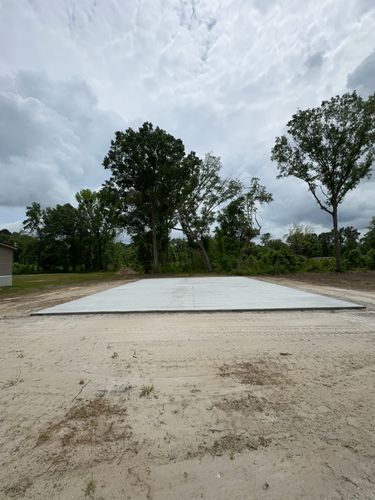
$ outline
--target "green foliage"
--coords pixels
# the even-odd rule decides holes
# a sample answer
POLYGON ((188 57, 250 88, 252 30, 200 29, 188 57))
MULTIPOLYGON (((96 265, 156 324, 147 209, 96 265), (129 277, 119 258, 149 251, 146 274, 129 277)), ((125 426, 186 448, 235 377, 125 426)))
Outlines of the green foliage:
POLYGON ((117 207, 107 189, 103 188, 101 191, 97 192, 85 189, 76 194, 76 199, 78 203, 77 210, 78 221, 80 229, 80 240, 81 246, 84 252, 83 259, 85 263, 85 267, 90 270, 102 269, 109 267, 113 269, 120 265, 113 241, 116 235, 116 227, 118 223, 117 212, 117 207), (111 253, 111 259, 108 258, 111 253))
POLYGON ((321 243, 317 234, 313 233, 311 229, 307 227, 300 225, 294 225, 289 231, 286 237, 286 241, 289 246, 291 250, 295 255, 299 255, 307 257, 316 257, 321 255, 321 243))
POLYGON ((305 181, 321 208, 331 214, 334 206, 342 202, 347 192, 355 188, 362 178, 369 176, 375 153, 374 145, 375 133, 375 110, 374 106, 375 94, 366 101, 354 92, 331 98, 329 101, 323 101, 320 107, 306 110, 299 110, 287 124, 289 140, 286 136, 278 137, 272 152, 272 159, 278 163, 280 173, 279 177, 292 175, 305 181), (318 197, 323 194, 323 198, 318 197))
POLYGON ((375 94, 369 97, 367 101, 354 92, 334 97, 328 101, 323 101, 320 107, 306 110, 299 110, 287 124, 288 136, 277 137, 272 153, 272 160, 277 162, 280 173, 279 177, 294 176, 306 182, 310 191, 321 209, 332 215, 335 241, 336 267, 337 272, 341 270, 341 259, 338 226, 337 210, 348 191, 353 190, 363 178, 369 177, 375 156, 375 94))
MULTIPOLYGON (((70 204, 58 205, 54 207, 41 208, 40 204, 34 202, 26 208, 26 218, 24 222, 24 228, 29 234, 20 234, 13 240, 17 249, 15 257, 16 262, 24 264, 27 271, 58 271, 62 272, 75 271, 92 271, 120 267, 119 259, 115 259, 114 243, 117 222, 115 205, 108 202, 106 189, 96 192, 85 189, 76 194, 76 199, 78 203, 77 209, 70 204)), ((18 268, 19 272, 24 268, 18 268)))
POLYGON ((167 262, 169 233, 176 220, 176 208, 180 206, 193 171, 200 162, 193 152, 186 156, 183 142, 158 127, 154 129, 152 124, 146 122, 136 131, 130 128, 123 132, 117 132, 108 153, 103 162, 104 167, 112 172, 107 186, 113 194, 119 209, 119 218, 124 228, 137 244, 140 250, 140 256, 143 261, 150 264, 154 272, 159 271, 159 265, 167 262))
POLYGON ((258 207, 265 203, 270 203, 272 200, 272 196, 260 182, 258 178, 252 178, 250 182, 250 186, 246 189, 244 185, 240 183, 240 189, 236 197, 225 207, 222 210, 217 217, 218 225, 216 229, 216 235, 219 241, 219 245, 223 253, 235 255, 237 262, 237 271, 241 268, 247 252, 252 246, 252 240, 260 234, 261 226, 258 220, 257 215, 258 207))
POLYGON ((347 270, 352 269, 361 268, 365 266, 366 260, 364 256, 363 256, 358 248, 353 248, 355 249, 350 249, 346 254, 344 260, 344 265, 347 270))
POLYGON ((211 154, 207 154, 202 162, 196 164, 188 183, 186 191, 186 195, 178 209, 178 220, 185 235, 191 245, 196 246, 200 252, 207 270, 211 273, 212 269, 211 261, 208 254, 206 241, 210 233, 210 229, 216 218, 216 212, 218 208, 238 194, 241 188, 240 182, 233 180, 223 179, 220 177, 221 163, 220 158, 216 157, 211 154))
POLYGON ((23 274, 32 274, 36 272, 35 266, 34 265, 26 264, 22 264, 18 262, 14 262, 13 267, 13 273, 14 275, 23 274))
POLYGON ((375 217, 373 217, 370 222, 370 224, 367 231, 361 241, 361 244, 364 250, 365 251, 373 249, 375 249, 375 217))
POLYGON ((299 225, 292 226, 284 240, 272 238, 270 233, 261 234, 258 212, 261 205, 272 202, 272 196, 256 177, 248 184, 221 177, 221 159, 210 153, 201 161, 193 152, 187 155, 182 141, 147 122, 136 131, 130 128, 123 132, 117 132, 102 165, 111 172, 110 178, 98 193, 84 188, 76 196, 76 207, 68 203, 44 208, 36 201, 27 207, 23 232, 13 233, 5 229, 0 230, 0 240, 15 247, 14 273, 56 272, 131 269, 137 272, 200 273, 213 270, 218 273, 246 274, 285 273, 300 271, 331 271, 335 256, 337 269, 341 268, 341 254, 344 269, 375 268, 375 216, 371 221, 367 233, 360 239, 360 232, 351 226, 338 229, 337 208, 348 191, 355 188, 362 178, 368 176, 374 159, 375 115, 375 94, 366 101, 353 92, 324 102, 319 108, 297 111, 288 124, 288 135, 277 138, 271 156, 278 164, 280 177, 292 175, 305 181, 320 207, 333 216, 333 230, 317 235, 310 228, 299 225), (126 244, 116 240, 121 227, 132 242, 126 244), (170 239, 172 229, 180 230, 185 238, 170 239))
POLYGON ((375 248, 371 248, 365 255, 365 264, 368 269, 375 270, 375 248))
POLYGON ((307 259, 303 261, 299 271, 304 272, 331 272, 335 271, 335 259, 332 257, 316 257, 314 258, 307 259))

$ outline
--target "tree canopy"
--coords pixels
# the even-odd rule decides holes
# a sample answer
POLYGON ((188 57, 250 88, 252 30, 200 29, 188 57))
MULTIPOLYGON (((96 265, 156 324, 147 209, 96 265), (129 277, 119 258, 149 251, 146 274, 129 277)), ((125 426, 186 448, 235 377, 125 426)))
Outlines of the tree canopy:
POLYGON ((107 185, 116 195, 119 203, 123 225, 129 234, 139 239, 150 242, 152 265, 153 272, 159 271, 160 262, 167 260, 167 250, 169 233, 174 224, 176 217, 176 208, 180 205, 184 195, 186 185, 196 167, 200 161, 193 151, 186 156, 184 146, 181 140, 174 137, 158 127, 154 128, 151 123, 146 122, 136 131, 130 128, 123 132, 116 132, 109 151, 103 162, 104 167, 112 172, 107 185))
POLYGON ((294 176, 306 182, 310 191, 321 209, 332 215, 335 237, 336 259, 336 270, 341 272, 341 259, 338 229, 338 206, 342 203, 347 192, 355 188, 362 179, 370 176, 375 154, 375 93, 366 100, 354 92, 331 98, 329 101, 323 101, 320 107, 298 111, 287 124, 287 135, 277 137, 272 152, 272 160, 276 161, 280 173, 278 177, 294 176))
POLYGON ((113 205, 107 202, 106 189, 96 192, 85 188, 75 195, 79 206, 75 207, 68 203, 51 207, 42 208, 40 204, 35 202, 26 208, 26 218, 23 223, 24 231, 35 237, 33 251, 37 257, 37 272, 40 267, 46 270, 70 270, 74 271, 78 268, 86 270, 97 270, 106 268, 106 255, 115 238, 117 221, 113 205))
POLYGON ((178 208, 178 220, 184 233, 191 244, 195 244, 199 249, 203 258, 206 267, 209 272, 212 271, 212 267, 205 244, 205 240, 209 235, 212 224, 215 222, 218 208, 233 198, 239 191, 241 187, 239 181, 221 178, 220 172, 222 167, 220 158, 208 153, 202 162, 196 164, 196 168, 192 172, 191 176, 186 185, 186 195, 182 202, 178 208))

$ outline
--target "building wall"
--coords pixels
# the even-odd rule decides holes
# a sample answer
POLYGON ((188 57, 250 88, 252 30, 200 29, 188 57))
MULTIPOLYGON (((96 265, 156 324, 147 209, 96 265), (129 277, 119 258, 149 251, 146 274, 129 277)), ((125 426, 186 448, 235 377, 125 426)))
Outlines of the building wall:
POLYGON ((4 246, 0 245, 0 286, 12 286, 12 278, 13 256, 13 250, 4 246))
POLYGON ((0 287, 3 286, 12 286, 12 275, 6 276, 1 276, 0 274, 0 287))

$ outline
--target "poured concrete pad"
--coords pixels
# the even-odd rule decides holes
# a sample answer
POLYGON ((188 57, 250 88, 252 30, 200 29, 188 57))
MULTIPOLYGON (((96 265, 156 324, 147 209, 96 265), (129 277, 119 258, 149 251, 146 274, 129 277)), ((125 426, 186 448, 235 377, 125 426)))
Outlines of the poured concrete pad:
POLYGON ((256 311, 271 310, 320 309, 363 308, 360 305, 267 282, 241 277, 209 277, 205 278, 177 278, 145 279, 114 288, 106 291, 39 311, 33 314, 70 314, 103 313, 156 312, 206 311, 239 311, 252 310, 256 311))

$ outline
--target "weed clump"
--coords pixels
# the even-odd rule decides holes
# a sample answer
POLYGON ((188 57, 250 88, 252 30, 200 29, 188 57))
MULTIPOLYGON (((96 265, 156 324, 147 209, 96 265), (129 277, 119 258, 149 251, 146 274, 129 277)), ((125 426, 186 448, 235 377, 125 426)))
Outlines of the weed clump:
POLYGON ((140 397, 146 397, 153 393, 154 391, 154 386, 152 385, 145 385, 141 387, 140 397))

